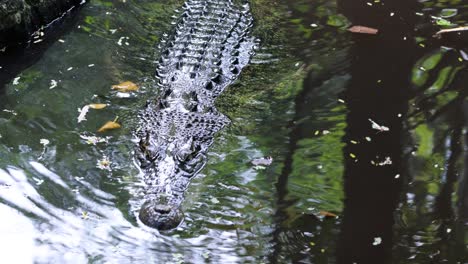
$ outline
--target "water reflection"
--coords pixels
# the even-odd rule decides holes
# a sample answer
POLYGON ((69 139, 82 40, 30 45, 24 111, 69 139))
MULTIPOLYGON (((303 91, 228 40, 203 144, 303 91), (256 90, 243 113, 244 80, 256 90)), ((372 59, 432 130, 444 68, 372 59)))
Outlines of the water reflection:
POLYGON ((355 25, 363 25, 379 29, 379 34, 374 36, 356 35, 350 53, 352 60, 350 69, 351 79, 343 95, 344 100, 348 109, 346 133, 343 139, 346 145, 343 149, 345 159, 344 182, 345 194, 343 220, 337 254, 337 263, 391 263, 391 253, 394 241, 393 229, 395 212, 400 196, 402 183, 408 174, 404 159, 404 152, 407 133, 404 126, 404 119, 407 114, 409 95, 411 84, 407 76, 416 60, 417 46, 411 41, 407 40, 412 34, 415 23, 415 1, 395 1, 369 6, 366 1, 354 1, 351 6, 350 1, 338 1, 340 9, 355 25), (390 13, 396 13, 398 17, 392 17, 390 13), (385 15, 389 19, 382 19, 385 15))

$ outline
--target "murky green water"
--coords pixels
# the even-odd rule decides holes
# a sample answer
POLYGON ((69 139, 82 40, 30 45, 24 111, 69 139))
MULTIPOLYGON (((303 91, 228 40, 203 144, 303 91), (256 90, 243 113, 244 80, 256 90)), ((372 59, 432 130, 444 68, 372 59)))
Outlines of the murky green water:
MULTIPOLYGON (((118 0, 92 0, 81 9, 76 20, 69 22, 71 29, 54 42, 35 63, 21 71, 0 90, 0 252, 5 263, 383 263, 468 263, 468 187, 466 159, 466 94, 467 58, 462 51, 466 46, 465 33, 435 38, 431 35, 450 21, 462 27, 468 19, 468 6, 458 1, 428 1, 418 4, 408 1, 347 2, 298 0, 283 2, 256 0, 250 3, 256 20, 253 34, 260 39, 259 49, 237 82, 218 99, 218 110, 232 119, 232 124, 218 135, 210 150, 208 164, 187 190, 184 221, 176 230, 160 233, 137 223, 135 216, 141 202, 139 171, 133 160, 132 130, 137 120, 136 115, 148 99, 157 96, 153 77, 159 42, 172 29, 172 17, 182 1, 118 0), (380 29, 377 36, 353 35, 345 30, 351 23, 380 29), (129 95, 110 90, 111 85, 128 80, 137 83, 141 89, 129 95), (90 109, 84 121, 78 123, 79 109, 90 103, 106 103, 108 107, 100 110, 90 109), (117 117, 122 128, 101 134, 96 132, 100 125, 117 117), (250 160, 272 155, 274 164, 264 168, 251 166, 250 160), (96 145, 88 144, 82 137, 99 136, 107 140, 96 145), (110 170, 97 168, 103 157, 110 161, 110 170)), ((0 61, 1 71, 10 69, 0 61)))

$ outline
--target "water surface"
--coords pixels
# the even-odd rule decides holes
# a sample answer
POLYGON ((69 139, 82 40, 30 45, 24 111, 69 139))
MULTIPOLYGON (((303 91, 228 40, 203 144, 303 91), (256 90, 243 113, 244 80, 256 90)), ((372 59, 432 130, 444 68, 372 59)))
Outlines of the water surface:
POLYGON ((182 1, 118 0, 92 0, 66 23, 67 30, 61 35, 46 34, 43 38, 47 43, 33 60, 17 65, 0 61, 1 71, 6 71, 0 90, 0 213, 2 220, 0 246, 2 257, 8 263, 382 263, 468 263, 468 190, 465 122, 468 109, 465 102, 466 68, 466 33, 445 35, 441 40, 431 36, 441 28, 463 26, 468 19, 467 6, 460 1, 380 1, 368 2, 291 0, 284 2, 257 0, 250 2, 255 21, 252 34, 260 41, 256 53, 237 81, 218 100, 217 109, 231 119, 231 125, 218 134, 208 156, 208 164, 192 182, 184 202, 185 220, 176 230, 160 233, 138 223, 135 216, 141 202, 141 183, 138 166, 134 163, 132 133, 139 111, 148 99, 156 97, 158 93, 153 76, 161 41, 169 34, 182 1), (141 89, 129 95, 111 91, 111 85, 128 80, 137 83, 141 89), (378 28, 380 33, 375 36, 352 34, 345 29, 354 24, 378 28), (78 123, 78 109, 90 103, 108 103, 105 109, 88 111, 85 121, 78 123), (102 124, 117 117, 123 128, 100 134, 95 132, 102 124), (273 156, 272 166, 252 167, 250 160, 264 156, 273 156), (105 142, 90 144, 82 137, 103 136, 105 142), (109 170, 97 165, 104 159, 111 161, 109 170))

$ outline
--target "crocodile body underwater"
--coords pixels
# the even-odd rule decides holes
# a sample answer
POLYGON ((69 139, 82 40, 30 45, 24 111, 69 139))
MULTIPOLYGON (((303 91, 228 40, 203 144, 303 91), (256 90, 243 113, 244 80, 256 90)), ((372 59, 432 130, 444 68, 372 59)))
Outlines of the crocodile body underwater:
POLYGON ((192 179, 206 164, 206 153, 213 141, 214 135, 231 121, 215 109, 215 100, 227 86, 236 80, 241 71, 248 63, 253 52, 254 40, 249 35, 252 24, 252 19, 248 4, 225 0, 190 0, 184 4, 182 13, 178 19, 174 32, 167 40, 157 67, 156 76, 159 80, 160 96, 149 102, 144 110, 140 111, 140 122, 136 133, 139 143, 137 154, 143 172, 144 190, 144 202, 139 212, 139 219, 146 225, 162 230, 172 229, 178 226, 184 217, 180 207, 184 199, 184 194, 192 179))

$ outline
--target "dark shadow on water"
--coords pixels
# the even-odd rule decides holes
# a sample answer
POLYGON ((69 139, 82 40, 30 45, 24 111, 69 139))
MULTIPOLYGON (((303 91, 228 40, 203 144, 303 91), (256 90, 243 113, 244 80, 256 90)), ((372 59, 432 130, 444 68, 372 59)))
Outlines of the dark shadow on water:
POLYGON ((2 67, 0 70, 0 96, 5 92, 4 87, 8 83, 20 73, 24 70, 38 62, 46 51, 50 47, 62 36, 76 26, 79 19, 78 13, 82 6, 78 6, 65 14, 64 17, 53 22, 43 30, 45 36, 35 39, 31 39, 30 43, 25 43, 7 47, 4 52, 0 52, 0 66, 2 67), (40 42, 35 43, 33 42, 40 40, 40 42))
POLYGON ((367 6, 367 1, 343 1, 338 1, 342 13, 355 25, 369 26, 379 29, 379 34, 374 36, 356 34, 354 38, 355 42, 351 49, 351 79, 344 93, 344 99, 349 111, 347 115, 347 126, 343 140, 346 144, 343 150, 345 160, 344 183, 345 196, 343 218, 337 252, 337 263, 391 263, 392 258, 394 213, 400 197, 402 185, 408 173, 404 161, 404 142, 408 135, 404 125, 404 119, 407 113, 411 87, 409 74, 417 58, 418 53, 416 44, 409 40, 415 23, 416 1, 386 1, 384 5, 367 6), (399 15, 394 17, 390 16, 392 12, 399 15), (384 128, 378 126, 388 127, 388 131, 384 128))

